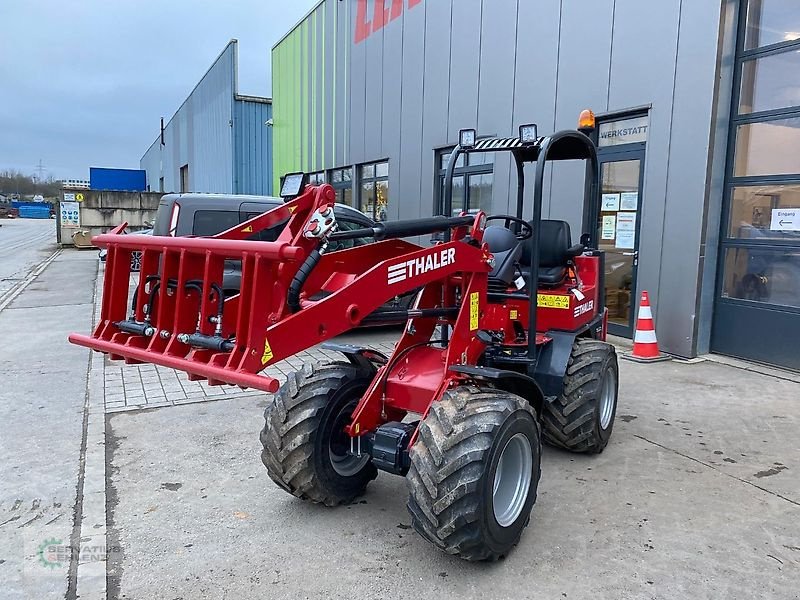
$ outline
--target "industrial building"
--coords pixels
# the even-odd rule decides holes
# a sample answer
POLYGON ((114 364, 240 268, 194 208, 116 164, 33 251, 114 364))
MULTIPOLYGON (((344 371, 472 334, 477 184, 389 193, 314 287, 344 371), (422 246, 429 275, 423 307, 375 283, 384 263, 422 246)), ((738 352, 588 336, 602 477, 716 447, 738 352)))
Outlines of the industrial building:
POLYGON ((270 194, 272 187, 272 133, 271 129, 272 107, 270 98, 240 95, 238 91, 238 40, 231 40, 170 120, 163 127, 150 147, 140 160, 140 168, 146 171, 147 187, 149 191, 254 194, 270 194))
MULTIPOLYGON (((339 199, 381 219, 413 218, 439 212, 444 160, 462 128, 476 128, 479 136, 514 136, 521 124, 537 122, 540 134, 575 126, 580 110, 591 107, 598 116, 596 136, 601 164, 598 223, 582 223, 583 166, 566 163, 550 168, 543 214, 570 222, 574 237, 595 226, 607 255, 606 294, 612 333, 631 337, 641 290, 650 292, 661 349, 687 358, 710 351, 800 369, 800 352, 793 340, 800 338, 800 3, 780 0, 660 0, 557 0, 549 3, 514 0, 323 0, 272 48, 275 163, 274 181, 284 172, 303 170, 334 185, 339 199)), ((507 156, 499 154, 458 166, 455 208, 500 213, 514 212, 509 190, 515 180, 507 156)))

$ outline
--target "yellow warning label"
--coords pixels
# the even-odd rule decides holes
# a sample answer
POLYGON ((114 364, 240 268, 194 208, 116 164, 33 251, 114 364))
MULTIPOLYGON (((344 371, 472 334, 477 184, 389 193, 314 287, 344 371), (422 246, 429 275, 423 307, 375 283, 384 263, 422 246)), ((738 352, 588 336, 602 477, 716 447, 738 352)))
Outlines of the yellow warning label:
POLYGON ((253 231, 253 229, 251 225, 248 225, 248 226, 242 229, 241 232, 244 233, 252 233, 253 231))
POLYGON ((296 210, 296 206, 289 206, 287 208, 290 213, 292 213, 296 210))
POLYGON ((517 320, 518 318, 518 311, 516 310, 510 310, 509 317, 512 320, 517 320))
POLYGON ((550 308, 569 309, 570 307, 570 296, 562 295, 538 294, 537 297, 537 306, 550 308))
POLYGON ((470 330, 473 331, 478 329, 479 313, 479 292, 472 292, 470 295, 470 330))
POLYGON ((76 201, 80 202, 84 201, 85 198, 83 193, 76 193, 75 197, 76 201))
POLYGON ((262 360, 262 365, 266 365, 270 361, 271 361, 274 355, 267 339, 265 339, 264 349, 261 360, 262 360))

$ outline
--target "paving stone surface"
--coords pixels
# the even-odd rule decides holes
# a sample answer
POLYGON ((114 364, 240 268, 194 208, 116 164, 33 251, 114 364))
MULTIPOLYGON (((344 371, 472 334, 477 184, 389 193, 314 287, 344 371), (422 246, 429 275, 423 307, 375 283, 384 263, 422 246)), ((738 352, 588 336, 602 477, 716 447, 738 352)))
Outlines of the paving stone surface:
MULTIPOLYGON (((211 386, 205 381, 190 381, 186 373, 165 367, 149 364, 126 364, 122 361, 113 361, 106 357, 103 363, 105 407, 106 412, 110 413, 260 395, 265 392, 228 385, 211 386)), ((305 362, 317 362, 342 359, 342 354, 315 347, 272 365, 263 371, 264 375, 273 377, 284 383, 289 372, 299 370, 305 362)), ((388 354, 392 352, 396 340, 400 332, 397 328, 382 329, 366 329, 347 334, 343 337, 346 342, 367 346, 388 354)), ((138 274, 131 274, 129 298, 138 282, 138 274)), ((104 270, 102 264, 97 284, 98 291, 102 290, 104 270)), ((99 315, 100 305, 98 293, 98 301, 95 308, 95 323, 99 315)))

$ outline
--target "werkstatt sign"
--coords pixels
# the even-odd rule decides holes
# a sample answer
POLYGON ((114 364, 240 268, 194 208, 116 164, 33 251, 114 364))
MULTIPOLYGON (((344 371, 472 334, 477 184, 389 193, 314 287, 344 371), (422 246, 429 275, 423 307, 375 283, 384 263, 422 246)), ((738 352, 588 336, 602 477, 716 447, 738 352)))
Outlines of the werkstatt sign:
POLYGON ((619 145, 646 141, 649 124, 648 116, 644 116, 614 121, 601 122, 598 127, 598 142, 600 147, 619 145))
POLYGON ((777 231, 800 231, 800 208, 796 209, 772 209, 771 214, 771 219, 770 230, 777 231))

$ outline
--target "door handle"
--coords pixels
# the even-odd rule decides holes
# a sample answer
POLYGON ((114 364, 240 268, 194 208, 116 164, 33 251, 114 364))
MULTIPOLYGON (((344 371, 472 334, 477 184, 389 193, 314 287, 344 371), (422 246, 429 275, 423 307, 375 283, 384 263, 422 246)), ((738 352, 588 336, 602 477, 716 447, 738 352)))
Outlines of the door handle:
POLYGON ((638 257, 638 251, 633 251, 635 252, 623 252, 622 255, 625 256, 631 256, 638 257))

